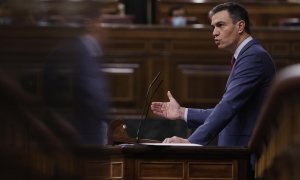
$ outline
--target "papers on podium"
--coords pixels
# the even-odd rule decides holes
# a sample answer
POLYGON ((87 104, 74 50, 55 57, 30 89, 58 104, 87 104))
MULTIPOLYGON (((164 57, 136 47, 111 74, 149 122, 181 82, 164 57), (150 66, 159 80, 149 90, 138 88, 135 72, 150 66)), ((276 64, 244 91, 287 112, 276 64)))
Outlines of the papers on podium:
POLYGON ((143 145, 154 146, 203 146, 199 144, 188 143, 139 143, 143 145))

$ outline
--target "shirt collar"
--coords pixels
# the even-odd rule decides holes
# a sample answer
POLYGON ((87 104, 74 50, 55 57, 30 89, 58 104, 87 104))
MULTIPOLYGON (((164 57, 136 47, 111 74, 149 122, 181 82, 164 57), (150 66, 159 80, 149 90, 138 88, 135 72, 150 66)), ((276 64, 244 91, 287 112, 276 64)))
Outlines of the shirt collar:
POLYGON ((91 57, 99 57, 102 53, 101 47, 100 46, 96 39, 93 36, 89 35, 84 35, 80 37, 80 41, 84 44, 88 51, 91 57))
POLYGON ((250 41, 254 39, 250 36, 244 40, 238 47, 235 51, 234 56, 234 57, 236 60, 238 56, 243 47, 250 41))

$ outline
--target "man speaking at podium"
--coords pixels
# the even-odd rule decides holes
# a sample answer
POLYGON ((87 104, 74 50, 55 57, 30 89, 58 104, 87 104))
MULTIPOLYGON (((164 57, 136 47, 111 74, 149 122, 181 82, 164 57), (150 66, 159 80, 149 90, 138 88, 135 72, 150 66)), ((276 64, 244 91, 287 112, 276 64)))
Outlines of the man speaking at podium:
POLYGON ((168 90, 167 94, 170 102, 152 102, 151 107, 154 114, 173 120, 177 119, 181 119, 186 121, 189 128, 193 130, 192 134, 187 140, 176 136, 170 138, 166 138, 162 143, 195 143, 205 145, 209 144, 216 136, 219 136, 218 143, 219 146, 247 146, 249 140, 256 123, 257 118, 265 98, 268 89, 275 74, 275 69, 271 57, 268 53, 251 35, 249 17, 246 9, 237 3, 228 2, 215 6, 209 13, 213 30, 212 34, 216 45, 220 49, 224 49, 233 53, 232 64, 232 69, 228 79, 222 99, 219 102, 213 109, 196 109, 181 107, 168 90))

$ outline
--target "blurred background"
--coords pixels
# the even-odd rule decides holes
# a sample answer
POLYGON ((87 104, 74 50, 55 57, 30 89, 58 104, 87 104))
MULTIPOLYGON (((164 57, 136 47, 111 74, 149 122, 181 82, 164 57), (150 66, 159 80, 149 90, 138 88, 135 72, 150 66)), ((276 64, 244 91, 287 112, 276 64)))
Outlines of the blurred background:
MULTIPOLYGON (((222 96, 227 78, 230 72, 229 53, 217 50, 212 40, 210 23, 207 14, 212 7, 224 1, 220 0, 77 0, 0 0, 0 81, 1 103, 1 157, 5 159, 1 165, 5 166, 3 179, 23 179, 30 176, 39 179, 49 179, 59 177, 78 177, 81 172, 73 165, 73 145, 82 143, 81 139, 82 133, 75 117, 93 117, 102 114, 106 124, 97 126, 107 128, 112 121, 119 119, 125 120, 127 127, 126 132, 130 138, 135 138, 137 129, 145 102, 147 88, 158 72, 161 72, 162 84, 153 96, 152 101, 168 101, 166 93, 169 89, 181 105, 187 107, 212 108, 222 96), (50 61, 56 64, 51 64, 51 77, 55 77, 50 89, 47 85, 46 68, 50 61), (90 60, 86 62, 78 57, 85 57, 82 47, 76 50, 78 37, 85 46, 90 60), (52 92, 60 92, 55 97, 49 96, 52 92), (49 105, 49 100, 55 100, 55 106, 49 105), (93 112, 82 110, 96 108, 93 112), (66 44, 66 42, 75 42, 75 44, 66 44), (103 100, 104 104, 98 105, 103 100), (23 173, 13 173, 18 171, 23 173)), ((300 5, 298 0, 251 0, 249 1, 238 1, 249 10, 253 34, 272 55, 278 70, 290 65, 299 63, 300 35, 300 5)), ((142 138, 153 139, 161 141, 166 137, 175 136, 186 137, 191 133, 183 121, 168 121, 149 113, 149 117, 142 124, 142 138)), ((98 134, 100 139, 107 139, 104 131, 98 134)), ((82 118, 85 123, 88 118, 82 118)), ((209 144, 214 146, 216 141, 209 144)))

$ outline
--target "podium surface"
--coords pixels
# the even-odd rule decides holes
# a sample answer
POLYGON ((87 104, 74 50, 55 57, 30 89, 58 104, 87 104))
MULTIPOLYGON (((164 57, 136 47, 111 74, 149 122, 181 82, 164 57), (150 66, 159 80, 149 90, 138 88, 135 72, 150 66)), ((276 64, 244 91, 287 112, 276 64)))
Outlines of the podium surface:
POLYGON ((160 179, 168 180, 183 179, 220 179, 224 180, 235 179, 241 179, 246 180, 248 175, 249 163, 249 152, 247 148, 227 148, 203 146, 155 146, 139 144, 122 144, 120 145, 99 147, 95 146, 91 147, 92 146, 81 148, 79 152, 81 153, 83 170, 85 175, 85 179, 122 179, 126 180, 143 179, 155 180, 160 179))

